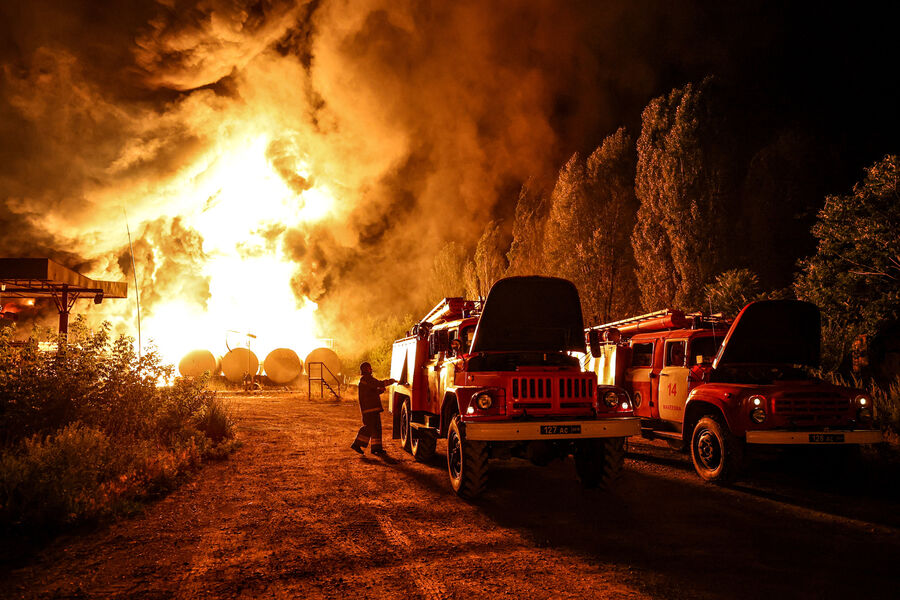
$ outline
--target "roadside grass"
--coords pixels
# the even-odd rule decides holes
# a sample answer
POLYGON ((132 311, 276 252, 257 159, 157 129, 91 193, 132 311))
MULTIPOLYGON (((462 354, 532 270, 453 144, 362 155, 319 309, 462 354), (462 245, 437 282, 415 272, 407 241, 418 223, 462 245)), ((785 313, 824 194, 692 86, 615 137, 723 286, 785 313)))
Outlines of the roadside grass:
POLYGON ((854 377, 847 378, 838 373, 829 372, 820 374, 821 377, 836 385, 861 389, 866 391, 872 400, 876 424, 880 426, 884 433, 887 441, 891 441, 893 445, 898 445, 898 433, 900 433, 900 378, 895 379, 886 386, 881 386, 873 381, 854 377))
POLYGON ((78 319, 71 330, 65 356, 43 352, 39 343, 48 335, 36 330, 25 343, 13 343, 11 330, 0 331, 0 537, 13 538, 46 537, 68 527, 91 523, 139 511, 143 501, 172 490, 206 461, 226 458, 235 448, 235 416, 229 405, 208 388, 206 378, 191 379, 174 377, 174 368, 163 364, 154 350, 137 358, 130 338, 111 339, 108 323, 93 331, 78 319))

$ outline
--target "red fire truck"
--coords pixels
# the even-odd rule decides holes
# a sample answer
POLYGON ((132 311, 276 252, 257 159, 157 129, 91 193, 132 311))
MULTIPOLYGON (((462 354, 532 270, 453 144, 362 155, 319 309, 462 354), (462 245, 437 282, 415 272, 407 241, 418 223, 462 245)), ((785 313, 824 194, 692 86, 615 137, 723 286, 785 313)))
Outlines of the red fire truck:
POLYGON ((571 282, 558 278, 514 277, 498 280, 483 303, 447 297, 430 311, 407 335, 393 344, 391 377, 398 382, 388 388, 388 405, 393 417, 393 435, 417 460, 426 461, 434 455, 438 438, 447 438, 447 467, 453 490, 462 497, 473 498, 486 488, 489 459, 520 457, 541 465, 573 453, 578 476, 585 487, 608 486, 617 477, 624 460, 624 439, 641 431, 625 391, 612 385, 598 386, 596 376, 581 371, 579 360, 572 353, 585 351, 582 316, 577 290, 571 282))
POLYGON ((635 412, 642 422, 642 436, 668 440, 673 447, 689 450, 697 473, 706 481, 727 482, 738 473, 745 448, 759 446, 851 446, 881 442, 881 432, 873 427, 873 404, 864 391, 830 384, 811 376, 807 368, 820 364, 820 313, 815 305, 793 300, 757 301, 746 306, 733 322, 699 314, 688 315, 676 310, 664 310, 587 329, 589 350, 585 367, 596 373, 601 384, 619 384, 631 394, 635 412))

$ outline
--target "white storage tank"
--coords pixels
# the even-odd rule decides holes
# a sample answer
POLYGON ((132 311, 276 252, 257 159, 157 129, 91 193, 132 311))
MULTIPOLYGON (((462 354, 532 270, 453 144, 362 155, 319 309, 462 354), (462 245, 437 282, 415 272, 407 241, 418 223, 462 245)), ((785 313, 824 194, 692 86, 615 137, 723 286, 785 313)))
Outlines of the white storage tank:
POLYGON ((212 352, 204 349, 197 349, 186 354, 179 363, 178 368, 180 374, 185 377, 198 377, 208 372, 210 376, 214 376, 218 374, 220 369, 220 364, 212 352))
POLYGON ((248 374, 255 375, 259 369, 259 361, 256 355, 250 349, 238 347, 231 350, 223 357, 221 365, 223 374, 227 380, 236 383, 240 383, 244 381, 244 376, 248 374))
POLYGON ((280 384, 284 384, 293 381, 303 373, 303 364, 298 355, 293 350, 286 348, 278 348, 271 351, 264 360, 263 366, 266 374, 273 383, 280 384))
POLYGON ((333 349, 323 347, 315 349, 307 355, 305 362, 305 368, 307 376, 313 378, 323 377, 327 382, 338 382, 342 373, 342 367, 340 359, 333 349), (323 363, 327 370, 319 368, 321 366, 311 363, 323 363))

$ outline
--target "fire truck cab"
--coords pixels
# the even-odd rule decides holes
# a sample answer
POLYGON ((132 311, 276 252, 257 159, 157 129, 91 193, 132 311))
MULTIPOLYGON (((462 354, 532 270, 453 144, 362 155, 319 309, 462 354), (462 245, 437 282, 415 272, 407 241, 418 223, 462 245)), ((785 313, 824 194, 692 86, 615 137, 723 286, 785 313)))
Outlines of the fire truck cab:
POLYGON ((583 372, 579 361, 572 353, 585 351, 580 303, 575 285, 563 279, 542 277, 511 277, 496 282, 484 303, 446 297, 402 338, 393 344, 391 377, 398 382, 388 388, 388 407, 393 417, 393 435, 417 460, 427 461, 434 455, 438 439, 447 438, 447 468, 453 490, 462 497, 473 498, 486 488, 488 460, 521 456, 541 465, 573 453, 578 476, 585 487, 608 486, 616 479, 624 461, 624 439, 640 432, 639 420, 634 417, 626 391, 612 385, 598 386, 595 375, 583 372))
POLYGON ((732 323, 713 316, 664 310, 587 329, 589 352, 586 358, 586 368, 596 373, 601 383, 622 385, 631 395, 636 415, 641 418, 643 437, 667 439, 674 447, 689 450, 697 473, 706 481, 728 482, 738 473, 746 447, 761 445, 848 446, 881 442, 881 432, 873 427, 872 401, 863 391, 829 384, 810 375, 807 367, 818 367, 820 350, 820 313, 814 305, 794 300, 759 301, 747 305, 732 323))

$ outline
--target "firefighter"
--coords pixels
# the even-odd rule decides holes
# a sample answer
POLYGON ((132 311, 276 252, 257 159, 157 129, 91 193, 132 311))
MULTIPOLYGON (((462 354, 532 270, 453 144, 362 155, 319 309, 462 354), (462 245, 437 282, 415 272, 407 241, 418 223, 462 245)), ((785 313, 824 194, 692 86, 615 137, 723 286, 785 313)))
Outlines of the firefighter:
POLYGON ((358 386, 358 396, 363 424, 351 446, 353 450, 361 454, 366 446, 370 444, 371 454, 382 455, 386 454, 382 444, 382 433, 380 412, 383 412, 380 396, 385 390, 386 386, 395 383, 395 379, 378 380, 373 377, 371 365, 367 362, 363 362, 360 366, 361 377, 358 386))

